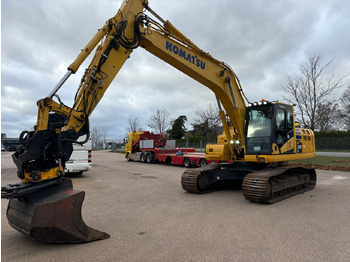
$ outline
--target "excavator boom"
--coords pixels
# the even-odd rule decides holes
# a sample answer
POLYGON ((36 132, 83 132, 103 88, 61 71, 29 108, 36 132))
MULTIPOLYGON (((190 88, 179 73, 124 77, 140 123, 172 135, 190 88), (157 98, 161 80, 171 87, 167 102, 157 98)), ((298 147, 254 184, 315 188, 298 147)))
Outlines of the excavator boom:
MULTIPOLYGON (((117 14, 106 22, 69 66, 67 72, 47 96, 37 102, 38 110, 37 123, 34 132, 23 131, 20 136, 21 147, 13 155, 13 160, 17 168, 17 175, 21 182, 2 187, 2 198, 10 199, 7 211, 7 216, 11 226, 33 239, 51 243, 79 243, 108 238, 109 235, 86 226, 82 219, 81 208, 85 192, 74 190, 70 179, 64 177, 65 162, 69 160, 73 148, 72 144, 77 143, 80 136, 86 135, 86 142, 89 137, 89 117, 102 98, 105 92, 135 48, 141 47, 201 83, 214 92, 223 126, 225 139, 219 148, 227 151, 226 158, 235 163, 230 166, 222 165, 205 168, 196 172, 185 172, 182 178, 182 185, 185 190, 191 192, 205 192, 209 189, 213 189, 218 181, 223 179, 240 178, 265 173, 264 169, 268 164, 314 156, 313 134, 309 132, 308 140, 300 139, 294 127, 294 116, 291 106, 278 103, 259 104, 247 109, 247 101, 238 78, 232 69, 226 64, 214 58, 208 53, 203 51, 173 25, 162 18, 150 8, 147 0, 124 0, 117 14), (58 92, 68 78, 79 70, 80 66, 94 49, 96 49, 89 65, 85 70, 71 107, 64 105, 58 96, 58 92), (297 152, 297 144, 303 148, 308 145, 308 152, 297 152), (264 124, 266 128, 259 128, 264 124)), ((312 171, 282 169, 272 180, 265 179, 265 187, 269 194, 290 189, 290 183, 297 189, 302 182, 302 187, 313 188, 316 178, 312 171), (282 180, 291 182, 281 183, 282 180)), ((245 195, 251 195, 250 189, 254 188, 257 179, 246 182, 245 195)))

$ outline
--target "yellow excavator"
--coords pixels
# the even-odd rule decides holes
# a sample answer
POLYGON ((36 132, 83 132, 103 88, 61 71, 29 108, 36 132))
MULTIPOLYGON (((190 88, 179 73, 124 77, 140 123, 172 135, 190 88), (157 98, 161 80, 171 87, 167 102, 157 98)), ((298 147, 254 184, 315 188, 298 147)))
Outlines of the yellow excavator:
POLYGON ((88 227, 82 220, 81 208, 85 192, 73 189, 72 181, 64 176, 65 162, 69 159, 73 149, 72 143, 85 143, 77 141, 80 136, 85 135, 89 136, 89 117, 116 75, 134 49, 141 47, 204 85, 213 91, 216 97, 224 130, 224 137, 220 143, 208 148, 207 158, 229 160, 230 164, 209 165, 202 168, 185 171, 181 178, 182 186, 188 192, 203 193, 218 189, 225 181, 233 179, 243 179, 242 187, 245 198, 251 201, 266 203, 272 203, 313 188, 316 183, 316 174, 314 169, 288 166, 286 162, 291 160, 311 158, 315 156, 314 136, 311 130, 296 128, 292 106, 283 103, 263 101, 251 103, 246 99, 239 81, 232 69, 225 63, 217 60, 208 53, 203 51, 169 22, 164 20, 151 9, 147 0, 125 0, 116 15, 104 24, 68 68, 67 72, 48 95, 37 102, 38 110, 37 123, 34 132, 23 131, 20 136, 21 147, 13 154, 13 160, 17 168, 17 175, 21 182, 2 187, 2 198, 9 198, 7 217, 11 226, 31 238, 48 243, 79 243, 108 238, 108 234, 88 227), (72 108, 62 103, 57 93, 69 76, 77 72, 81 64, 96 47, 96 50, 90 64, 83 75, 72 108), (230 120, 231 129, 226 119, 230 120))

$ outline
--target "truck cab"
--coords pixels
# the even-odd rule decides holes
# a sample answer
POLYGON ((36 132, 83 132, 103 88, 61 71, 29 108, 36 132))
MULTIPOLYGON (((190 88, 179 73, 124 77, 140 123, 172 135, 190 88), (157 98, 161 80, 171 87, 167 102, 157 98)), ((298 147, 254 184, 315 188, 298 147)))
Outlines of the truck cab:
POLYGON ((139 131, 137 132, 130 132, 126 135, 125 144, 125 158, 126 156, 127 160, 131 160, 130 158, 131 156, 134 152, 133 148, 133 144, 135 143, 138 138, 139 140, 140 135, 144 133, 145 132, 139 131))

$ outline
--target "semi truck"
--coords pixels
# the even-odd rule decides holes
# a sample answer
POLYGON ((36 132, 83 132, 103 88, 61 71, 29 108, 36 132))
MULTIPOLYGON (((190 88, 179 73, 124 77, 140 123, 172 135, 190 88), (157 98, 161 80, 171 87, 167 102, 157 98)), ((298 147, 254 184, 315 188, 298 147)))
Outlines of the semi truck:
POLYGON ((126 137, 125 144, 125 156, 128 161, 140 161, 144 163, 153 163, 157 162, 162 163, 171 163, 175 165, 181 165, 185 167, 192 167, 204 166, 208 164, 208 162, 205 158, 205 153, 196 153, 194 148, 181 148, 176 145, 176 140, 167 140, 163 134, 154 134, 148 131, 139 131, 137 132, 129 132, 126 137))

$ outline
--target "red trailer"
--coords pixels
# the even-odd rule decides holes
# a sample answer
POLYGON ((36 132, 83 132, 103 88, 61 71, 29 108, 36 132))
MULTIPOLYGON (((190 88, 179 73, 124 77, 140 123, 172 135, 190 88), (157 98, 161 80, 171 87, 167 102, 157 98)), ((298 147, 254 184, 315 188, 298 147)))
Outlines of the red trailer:
POLYGON ((177 165, 181 165, 186 167, 195 166, 203 166, 207 164, 204 153, 195 153, 195 148, 181 148, 176 145, 176 140, 167 140, 163 134, 154 134, 146 131, 144 132, 131 132, 127 135, 127 139, 125 147, 125 155, 128 160, 139 161, 146 163, 158 162, 165 163, 171 163, 177 165))

